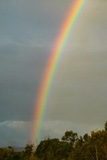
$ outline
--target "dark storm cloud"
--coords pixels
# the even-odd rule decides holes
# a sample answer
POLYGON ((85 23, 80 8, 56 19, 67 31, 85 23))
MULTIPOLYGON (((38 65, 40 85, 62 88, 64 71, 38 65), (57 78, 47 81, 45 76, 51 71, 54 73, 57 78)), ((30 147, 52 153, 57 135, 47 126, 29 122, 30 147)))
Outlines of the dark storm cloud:
POLYGON ((45 66, 46 56, 47 58, 46 49, 44 52, 42 49, 38 49, 38 52, 35 48, 25 47, 27 48, 20 47, 20 48, 14 45, 11 46, 1 47, 0 50, 0 121, 9 120, 27 120, 33 115, 31 115, 33 108, 34 98, 35 100, 37 90, 40 83, 40 80, 45 66), (43 57, 43 54, 45 54, 45 57, 43 57))
POLYGON ((26 0, 1 0, 0 3, 0 133, 0 137, 2 145, 6 145, 10 144, 10 141, 17 141, 18 144, 22 145, 22 143, 26 143, 25 137, 28 132, 28 128, 25 124, 25 128, 26 133, 20 133, 15 129, 11 128, 10 124, 14 124, 19 130, 21 125, 20 121, 28 121, 32 119, 32 114, 34 106, 35 98, 36 98, 42 75, 44 71, 48 57, 54 41, 59 29, 60 22, 62 21, 64 13, 69 5, 69 1, 66 3, 62 3, 62 7, 60 9, 60 0, 56 3, 52 1, 44 0, 46 1, 40 0, 30 0, 32 1, 26 0))
MULTIPOLYGON (((72 2, 68 0, 30 0, 1 0, 0 3, 0 134, 0 140, 7 139, 1 143, 8 145, 14 139, 19 145, 23 140, 23 144, 26 143, 26 139, 29 132, 28 129, 28 125, 32 115, 34 102, 37 95, 40 82, 46 63, 63 20, 72 2), (25 131, 21 132, 23 127, 25 131)), ((44 134, 43 136, 51 134, 53 137, 62 135, 65 130, 69 129, 73 129, 78 132, 88 131, 93 128, 101 127, 106 118, 106 108, 107 102, 106 98, 107 88, 107 76, 106 72, 107 64, 107 23, 106 19, 107 11, 107 2, 99 0, 90 0, 83 14, 79 20, 79 24, 76 31, 75 30, 73 41, 69 39, 67 47, 65 50, 66 54, 64 59, 62 59, 61 64, 58 70, 53 86, 52 97, 50 95, 49 105, 47 108, 47 115, 43 126, 44 134)))
POLYGON ((0 40, 0 121, 9 120, 28 120, 32 115, 33 105, 39 87, 42 74, 46 65, 47 57, 48 57, 54 40, 61 20, 60 16, 66 8, 65 7, 68 3, 62 5, 62 9, 63 10, 59 9, 60 5, 60 1, 56 3, 46 0, 45 2, 41 0, 30 0, 32 1, 24 0, 15 1, 13 0, 8 1, 4 0, 0 2, 0 23, 1 21, 0 30, 0 35, 1 33, 0 40))
MULTIPOLYGON (((87 124, 87 128, 93 126, 99 126, 101 129, 107 118, 106 114, 107 110, 107 97, 106 99, 107 91, 107 23, 105 15, 107 15, 107 3, 103 3, 95 1, 96 2, 89 2, 88 10, 85 11, 85 15, 83 15, 80 25, 76 27, 78 27, 78 32, 74 33, 74 37, 73 41, 70 41, 67 47, 67 54, 65 49, 65 54, 64 58, 61 63, 56 77, 55 76, 54 84, 51 97, 49 100, 47 116, 49 121, 53 119, 53 123, 57 119, 64 121, 69 121, 77 126, 84 124, 87 124), (71 50, 69 49, 71 45, 71 50)), ((78 128, 78 133, 80 131, 79 126, 78 128)), ((85 133, 86 128, 83 128, 85 133)), ((71 126, 70 130, 73 127, 71 126)))
POLYGON ((0 146, 5 146, 3 147, 7 146, 6 147, 10 145, 14 147, 23 146, 28 143, 29 143, 29 139, 30 123, 26 121, 3 121, 5 122, 0 122, 0 142, 1 142, 0 146), (13 138, 14 136, 14 140, 13 138))

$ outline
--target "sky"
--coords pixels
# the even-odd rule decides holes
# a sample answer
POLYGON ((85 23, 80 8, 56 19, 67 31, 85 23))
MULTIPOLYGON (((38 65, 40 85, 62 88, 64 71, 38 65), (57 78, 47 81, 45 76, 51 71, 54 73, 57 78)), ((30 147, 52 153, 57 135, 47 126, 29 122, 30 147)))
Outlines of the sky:
MULTIPOLYGON (((29 0, 1 0, 0 3, 0 146, 5 146, 9 145, 18 146, 22 146, 29 142, 29 136, 31 133, 31 124, 35 101, 39 90, 41 80, 48 60, 63 21, 72 2, 71 0, 29 0)), ((102 129, 107 119, 106 112, 107 114, 107 97, 106 99, 107 91, 107 23, 106 19, 107 11, 107 0, 88 0, 85 8, 75 27, 73 35, 69 35, 63 56, 60 60, 51 90, 51 94, 46 109, 45 118, 43 122, 43 138, 50 136, 51 137, 59 137, 63 136, 66 130, 72 130, 79 133, 81 135, 92 130, 102 129)))

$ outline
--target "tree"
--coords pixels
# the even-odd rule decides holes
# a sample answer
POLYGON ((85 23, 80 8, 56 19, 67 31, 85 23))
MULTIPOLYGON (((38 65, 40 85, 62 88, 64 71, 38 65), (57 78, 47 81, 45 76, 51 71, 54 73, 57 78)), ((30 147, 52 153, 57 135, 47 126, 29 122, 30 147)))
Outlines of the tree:
POLYGON ((33 152, 33 145, 31 144, 27 144, 23 152, 22 151, 21 159, 24 160, 30 160, 31 156, 32 158, 33 152))
POLYGON ((58 139, 46 139, 48 140, 41 141, 39 145, 38 145, 35 153, 37 157, 43 160, 47 160, 54 159, 55 155, 56 155, 56 151, 59 141, 58 139))
POLYGON ((105 131, 107 131, 107 122, 106 120, 105 127, 105 131))
POLYGON ((7 147, 9 148, 0 148, 0 160, 13 160, 13 158, 14 152, 12 147, 7 147))
POLYGON ((67 142, 73 147, 75 145, 76 141, 78 138, 78 134, 72 131, 66 131, 64 136, 62 138, 63 141, 67 142))
POLYGON ((48 139, 40 142, 40 143, 37 148, 35 153, 37 157, 43 160, 64 160, 62 159, 67 160, 68 156, 70 151, 69 144, 68 142, 59 141, 59 139, 55 138, 53 139, 48 139))

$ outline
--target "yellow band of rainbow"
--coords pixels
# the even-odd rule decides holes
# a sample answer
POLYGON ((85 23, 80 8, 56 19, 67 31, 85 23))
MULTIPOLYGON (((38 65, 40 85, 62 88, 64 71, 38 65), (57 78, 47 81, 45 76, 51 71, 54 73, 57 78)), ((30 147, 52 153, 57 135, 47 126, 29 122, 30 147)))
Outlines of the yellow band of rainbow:
POLYGON ((43 80, 41 84, 38 96, 36 101, 34 113, 33 118, 33 127, 31 135, 31 141, 35 142, 35 140, 40 140, 41 130, 46 108, 47 100, 48 102, 48 97, 52 83, 53 77, 55 76, 55 72, 61 55, 69 35, 73 30, 75 26, 75 23, 80 15, 80 14, 84 7, 87 0, 74 0, 68 13, 66 17, 62 26, 61 27, 59 35, 58 34, 57 39, 54 47, 51 53, 51 55, 48 61, 48 62, 45 73, 43 77, 43 80))

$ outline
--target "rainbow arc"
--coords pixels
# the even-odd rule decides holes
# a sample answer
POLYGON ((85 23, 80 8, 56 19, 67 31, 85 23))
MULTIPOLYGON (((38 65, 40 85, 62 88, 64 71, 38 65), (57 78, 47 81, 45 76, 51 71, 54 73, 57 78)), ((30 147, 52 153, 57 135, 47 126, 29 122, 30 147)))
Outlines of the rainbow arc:
POLYGON ((31 141, 39 140, 41 136, 41 130, 44 117, 46 108, 49 95, 52 84, 53 79, 55 75, 55 71, 57 70, 57 65, 59 62, 60 58, 62 54, 68 38, 70 33, 74 31, 75 25, 77 20, 80 16, 81 12, 83 9, 85 5, 87 0, 74 0, 73 4, 72 4, 70 9, 68 12, 67 16, 66 16, 62 26, 61 27, 59 34, 57 37, 55 45, 51 53, 51 55, 48 61, 48 62, 43 78, 38 95, 36 102, 35 107, 33 118, 33 126, 31 138, 31 141))

